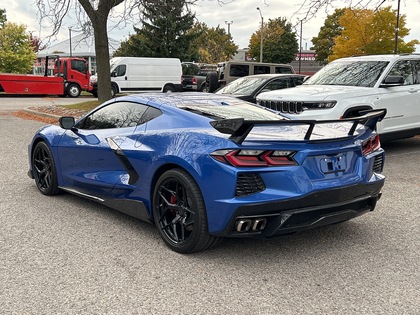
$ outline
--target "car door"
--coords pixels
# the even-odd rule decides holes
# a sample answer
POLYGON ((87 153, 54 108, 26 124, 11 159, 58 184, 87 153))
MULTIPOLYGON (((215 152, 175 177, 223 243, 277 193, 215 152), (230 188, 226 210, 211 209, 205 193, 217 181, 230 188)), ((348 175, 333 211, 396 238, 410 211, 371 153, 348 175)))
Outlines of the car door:
POLYGON ((393 66, 387 76, 399 76, 403 77, 404 81, 403 85, 380 88, 382 101, 382 107, 387 108, 387 114, 383 121, 380 124, 381 133, 395 132, 408 130, 416 128, 420 128, 420 84, 419 79, 415 65, 419 66, 418 61, 415 63, 410 60, 400 60, 393 66))
POLYGON ((131 136, 135 132, 144 131, 145 126, 141 119, 148 106, 131 102, 116 102, 101 108, 87 116, 76 124, 76 130, 67 130, 61 139, 58 147, 59 167, 61 171, 64 186, 86 194, 97 196, 105 196, 110 193, 113 187, 118 184, 129 184, 132 174, 120 146, 134 145, 135 141, 131 136))

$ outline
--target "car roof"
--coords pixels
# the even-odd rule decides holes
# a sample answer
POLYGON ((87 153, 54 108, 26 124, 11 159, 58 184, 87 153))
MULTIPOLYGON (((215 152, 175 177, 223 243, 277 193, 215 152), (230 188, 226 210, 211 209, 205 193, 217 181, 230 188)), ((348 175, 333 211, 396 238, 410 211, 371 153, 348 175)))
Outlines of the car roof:
POLYGON ((382 55, 376 55, 356 56, 341 58, 333 61, 352 61, 356 60, 365 61, 391 61, 401 59, 420 59, 420 54, 386 54, 382 55))
POLYGON ((208 106, 217 105, 245 104, 252 105, 252 104, 234 97, 223 95, 211 93, 197 92, 175 92, 173 93, 148 93, 134 94, 127 96, 119 97, 118 100, 130 100, 138 102, 146 102, 154 105, 178 107, 179 105, 193 104, 210 105, 208 106))
POLYGON ((284 74, 258 74, 245 76, 245 77, 250 78, 265 78, 282 77, 306 77, 306 75, 300 74, 288 74, 282 73, 284 74))

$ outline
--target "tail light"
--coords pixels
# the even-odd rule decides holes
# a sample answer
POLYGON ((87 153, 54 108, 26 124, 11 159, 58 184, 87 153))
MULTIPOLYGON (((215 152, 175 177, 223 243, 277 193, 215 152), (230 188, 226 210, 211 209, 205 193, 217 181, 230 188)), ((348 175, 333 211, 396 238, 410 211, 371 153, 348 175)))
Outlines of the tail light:
POLYGON ((193 76, 192 83, 192 84, 196 85, 197 83, 197 79, 194 77, 193 76))
POLYGON ((296 152, 290 151, 284 151, 262 150, 217 150, 210 155, 216 160, 223 163, 228 164, 239 167, 255 167, 278 166, 293 166, 298 164, 293 157, 296 152))
POLYGON ((364 142, 362 144, 362 152, 363 156, 369 155, 377 150, 381 147, 379 135, 375 135, 364 142))

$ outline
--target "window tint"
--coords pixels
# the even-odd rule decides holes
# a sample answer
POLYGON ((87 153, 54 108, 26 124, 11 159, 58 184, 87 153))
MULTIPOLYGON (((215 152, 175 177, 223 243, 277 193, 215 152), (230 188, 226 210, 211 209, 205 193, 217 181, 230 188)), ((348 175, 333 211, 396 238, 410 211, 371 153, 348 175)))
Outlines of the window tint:
POLYGON ((254 66, 254 74, 269 74, 270 72, 270 67, 268 66, 254 66))
POLYGON ((233 64, 232 64, 230 68, 230 72, 229 75, 235 77, 241 77, 249 75, 249 65, 233 64))
POLYGON ((119 67, 118 65, 114 71, 115 72, 117 77, 120 76, 124 76, 126 73, 126 65, 119 65, 119 67))
POLYGON ((162 113, 160 110, 153 107, 148 107, 141 118, 140 123, 141 124, 145 123, 161 115, 162 113))
POLYGON ((72 69, 80 72, 86 74, 87 72, 87 67, 86 62, 85 62, 81 60, 73 60, 72 59, 71 64, 72 69))
POLYGON ((287 78, 279 78, 281 79, 277 79, 270 82, 264 87, 264 89, 273 90, 281 89, 291 87, 290 80, 287 78))
POLYGON ((415 80, 414 83, 416 84, 420 84, 420 60, 414 60, 413 63, 415 68, 414 72, 414 76, 415 80))
POLYGON ((388 75, 389 76, 400 76, 404 78, 404 85, 410 85, 414 84, 414 80, 413 71, 411 64, 411 62, 407 60, 403 60, 398 62, 397 62, 390 71, 388 75))
POLYGON ((275 67, 275 73, 280 74, 285 73, 289 74, 293 73, 292 69, 289 67, 275 67))
POLYGON ((292 82, 293 80, 294 86, 301 85, 302 85, 305 77, 291 77, 292 82))
POLYGON ((160 115, 160 111, 142 104, 127 102, 116 102, 118 103, 113 103, 94 112, 79 123, 80 125, 76 125, 76 128, 87 129, 102 129, 117 128, 134 127, 140 124, 148 121, 160 115))

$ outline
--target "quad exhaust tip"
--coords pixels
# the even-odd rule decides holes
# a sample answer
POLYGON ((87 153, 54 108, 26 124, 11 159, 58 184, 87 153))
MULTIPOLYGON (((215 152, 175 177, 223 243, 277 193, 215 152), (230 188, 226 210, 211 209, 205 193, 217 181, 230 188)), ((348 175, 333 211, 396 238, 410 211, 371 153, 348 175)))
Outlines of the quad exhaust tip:
POLYGON ((235 224, 235 231, 240 233, 251 232, 257 232, 261 231, 265 229, 267 223, 267 219, 263 218, 249 218, 245 219, 238 219, 235 224))

